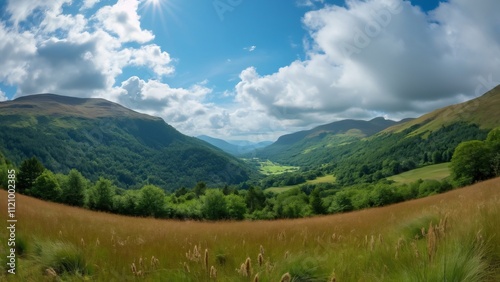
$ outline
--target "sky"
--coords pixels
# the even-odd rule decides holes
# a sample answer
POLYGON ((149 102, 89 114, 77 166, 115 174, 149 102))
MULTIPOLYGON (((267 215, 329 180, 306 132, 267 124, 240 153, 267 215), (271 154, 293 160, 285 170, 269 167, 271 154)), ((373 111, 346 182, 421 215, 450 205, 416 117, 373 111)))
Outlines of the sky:
POLYGON ((396 120, 417 116, 441 107, 475 98, 500 84, 500 1, 494 0, 411 0, 175 0, 56 0, 50 1, 28 0, 0 0, 0 101, 33 94, 50 93, 78 97, 100 97, 119 103, 134 110, 160 117, 183 133, 191 136, 204 135, 231 140, 274 141, 281 135, 343 119, 369 119, 380 116, 396 120))

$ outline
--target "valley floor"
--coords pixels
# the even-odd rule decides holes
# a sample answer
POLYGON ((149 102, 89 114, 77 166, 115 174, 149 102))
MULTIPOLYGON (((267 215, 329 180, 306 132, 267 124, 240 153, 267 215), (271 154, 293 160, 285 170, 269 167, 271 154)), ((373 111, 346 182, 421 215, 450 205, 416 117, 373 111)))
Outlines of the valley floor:
MULTIPOLYGON (((299 281, 330 281, 333 277, 340 281, 500 281, 500 178, 442 194, 385 207, 343 214, 293 220, 226 222, 195 222, 133 218, 90 211, 42 201, 17 194, 17 219, 16 232, 19 255, 16 275, 2 274, 0 280, 15 281, 53 281, 56 274, 64 280, 129 281, 248 281, 259 275, 259 281, 279 281, 286 272, 299 281), (251 266, 244 264, 249 257, 251 266)), ((0 252, 2 265, 5 269, 8 231, 4 226, 0 231, 0 252)), ((1 224, 6 226, 7 192, 0 190, 1 224)))

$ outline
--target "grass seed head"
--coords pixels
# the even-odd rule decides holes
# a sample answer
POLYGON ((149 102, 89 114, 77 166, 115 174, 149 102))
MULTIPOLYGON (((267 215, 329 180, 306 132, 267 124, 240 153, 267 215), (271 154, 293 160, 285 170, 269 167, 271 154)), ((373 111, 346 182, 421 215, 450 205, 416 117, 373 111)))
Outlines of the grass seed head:
POLYGON ((284 274, 283 274, 281 278, 280 282, 291 282, 291 276, 288 272, 284 274))
POLYGON ((134 262, 133 264, 132 262, 131 266, 131 270, 134 275, 138 274, 137 273, 137 268, 134 262))
POLYGON ((431 221, 427 235, 427 248, 429 261, 432 262, 433 259, 435 255, 437 248, 437 238, 435 230, 433 225, 431 221))
POLYGON ((208 249, 205 249, 204 258, 204 265, 205 269, 207 269, 208 271, 209 267, 208 269, 209 261, 209 254, 208 249))
POLYGON ((51 267, 49 268, 48 268, 45 270, 45 274, 50 277, 56 277, 58 276, 55 270, 51 267))
POLYGON ((215 267, 213 266, 211 266, 210 271, 210 278, 215 278, 213 279, 217 278, 217 271, 215 267))
POLYGON ((264 259, 262 253, 259 253, 258 258, 258 263, 260 267, 262 267, 264 259))
POLYGON ((251 260, 248 256, 245 262, 245 266, 246 276, 249 277, 251 276, 252 272, 251 260))

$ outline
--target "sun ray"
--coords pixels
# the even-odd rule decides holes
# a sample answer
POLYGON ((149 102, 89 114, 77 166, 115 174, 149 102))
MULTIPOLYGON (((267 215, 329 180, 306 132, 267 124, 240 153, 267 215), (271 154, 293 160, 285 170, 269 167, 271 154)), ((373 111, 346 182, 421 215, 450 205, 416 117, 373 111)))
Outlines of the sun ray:
POLYGON ((172 21, 177 22, 178 20, 175 12, 176 8, 173 0, 141 0, 139 8, 145 14, 150 17, 153 22, 160 21, 163 28, 167 29, 167 16, 170 23, 172 21))

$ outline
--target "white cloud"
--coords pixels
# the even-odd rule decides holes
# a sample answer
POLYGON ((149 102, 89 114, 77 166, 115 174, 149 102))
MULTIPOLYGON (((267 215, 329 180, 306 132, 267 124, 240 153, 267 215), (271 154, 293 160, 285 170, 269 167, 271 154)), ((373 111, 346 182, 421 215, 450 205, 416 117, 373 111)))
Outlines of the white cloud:
POLYGON ((296 2, 298 6, 313 7, 315 7, 317 3, 323 4, 324 2, 324 0, 297 0, 297 2, 296 2))
POLYGON ((36 40, 34 34, 28 31, 22 32, 16 32, 11 28, 7 28, 4 24, 0 23, 0 43, 0 67, 0 82, 4 82, 12 85, 22 83, 27 73, 26 69, 29 64, 29 58, 35 55, 37 49, 36 46, 36 40))
POLYGON ((95 6, 95 4, 99 3, 101 1, 99 0, 84 0, 81 8, 82 10, 89 9, 90 9, 95 6))
POLYGON ((166 75, 170 74, 174 72, 174 68, 170 64, 172 61, 169 54, 161 50, 160 46, 152 44, 143 46, 139 49, 132 50, 132 54, 130 62, 131 65, 142 66, 146 66, 152 69, 158 76, 166 75))
POLYGON ((10 14, 10 20, 17 26, 19 23, 24 21, 36 11, 39 10, 46 12, 48 11, 52 12, 61 10, 61 8, 64 4, 68 4, 72 2, 71 0, 54 0, 50 1, 28 0, 9 0, 6 9, 8 14, 10 14))
POLYGON ((242 48, 247 51, 252 52, 257 48, 255 45, 253 45, 248 47, 242 48))
POLYGON ((302 19, 312 39, 306 60, 293 62, 273 74, 262 76, 258 74, 255 68, 249 68, 241 72, 240 81, 236 87, 236 99, 243 104, 249 104, 253 108, 265 110, 267 114, 295 124, 305 121, 310 123, 331 121, 340 118, 355 117, 367 118, 382 114, 397 118, 423 113, 448 104, 463 101, 464 97, 472 98, 479 83, 478 78, 493 75, 493 80, 500 81, 500 36, 499 21, 495 11, 500 10, 500 2, 491 0, 479 3, 460 0, 452 0, 448 3, 442 3, 436 11, 426 14, 406 1, 392 0, 371 0, 367 1, 349 0, 346 7, 327 6, 319 10, 308 12, 302 19))
POLYGON ((8 98, 7 98, 5 93, 1 90, 0 91, 0 102, 8 100, 8 98))
POLYGON ((116 4, 112 6, 104 6, 96 13, 95 18, 98 19, 106 30, 115 34, 118 36, 121 42, 132 42, 145 43, 154 39, 154 36, 152 32, 148 30, 143 30, 140 25, 140 17, 137 12, 139 4, 139 0, 118 0, 116 4))

